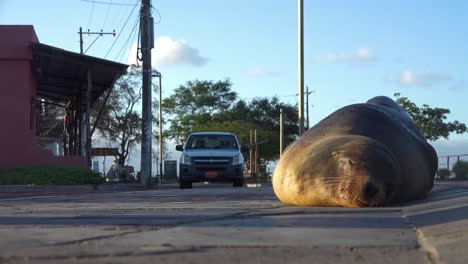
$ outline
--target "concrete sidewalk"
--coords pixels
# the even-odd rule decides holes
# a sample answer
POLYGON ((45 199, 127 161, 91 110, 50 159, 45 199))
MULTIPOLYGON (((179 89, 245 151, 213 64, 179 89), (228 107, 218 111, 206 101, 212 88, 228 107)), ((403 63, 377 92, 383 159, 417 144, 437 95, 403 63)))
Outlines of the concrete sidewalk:
POLYGON ((70 192, 81 191, 131 191, 136 190, 155 189, 155 187, 149 188, 144 187, 141 183, 106 183, 99 185, 0 185, 0 193, 6 193, 29 192, 65 192, 72 191, 70 192))
MULTIPOLYGON (((133 183, 125 182, 106 183, 98 185, 0 185, 0 193, 19 193, 42 192, 70 192, 93 191, 127 191, 148 190, 171 189, 177 188, 178 184, 176 180, 167 180, 163 183, 155 184, 149 187, 146 187, 140 183, 132 182, 133 183)), ((247 174, 245 180, 247 186, 261 186, 262 184, 271 185, 270 181, 265 183, 264 179, 256 178, 252 178, 247 174)))
POLYGON ((466 263, 468 255, 468 182, 455 184, 438 183, 431 197, 425 200, 403 206, 363 209, 335 208, 310 208, 285 206, 278 201, 269 185, 256 188, 233 188, 228 185, 195 185, 193 190, 166 189, 141 191, 74 194, 42 197, 13 197, 0 199, 0 263, 191 263, 393 263, 466 263))

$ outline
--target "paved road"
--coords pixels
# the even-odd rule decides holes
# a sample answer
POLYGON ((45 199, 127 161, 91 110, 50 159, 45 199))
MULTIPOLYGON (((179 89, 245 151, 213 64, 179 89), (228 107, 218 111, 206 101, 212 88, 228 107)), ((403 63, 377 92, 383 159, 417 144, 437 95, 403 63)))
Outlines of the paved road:
POLYGON ((248 188, 233 188, 226 184, 195 185, 193 190, 177 190, 175 185, 167 185, 157 190, 123 192, 119 191, 95 192, 89 191, 0 193, 0 263, 268 263, 468 263, 468 182, 437 183, 431 196, 426 200, 400 206, 365 209, 333 208, 312 208, 284 206, 275 198, 271 186, 248 188))

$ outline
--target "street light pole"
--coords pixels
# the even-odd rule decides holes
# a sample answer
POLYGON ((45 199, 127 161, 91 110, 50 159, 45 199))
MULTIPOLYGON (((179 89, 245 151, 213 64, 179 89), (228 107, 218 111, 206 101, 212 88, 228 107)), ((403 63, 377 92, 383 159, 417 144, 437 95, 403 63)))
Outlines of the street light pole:
POLYGON ((282 155, 284 143, 284 115, 282 107, 280 110, 280 153, 280 158, 282 155))
POLYGON ((298 112, 299 130, 299 136, 303 135, 304 129, 304 72, 304 65, 303 34, 303 0, 298 0, 298 58, 298 94, 299 96, 298 105, 299 114, 298 112))
POLYGON ((163 139, 162 130, 162 80, 162 76, 160 72, 159 74, 159 85, 158 89, 159 99, 159 113, 158 117, 159 131, 159 165, 160 181, 162 180, 162 176, 163 174, 162 170, 163 166, 163 146, 163 142, 162 137, 163 139))
POLYGON ((154 74, 150 76, 154 77, 158 77, 159 78, 158 87, 158 98, 159 96, 158 103, 158 131, 159 129, 158 135, 159 133, 158 140, 159 149, 158 158, 158 165, 159 169, 160 183, 162 182, 163 152, 163 146, 162 125, 162 75, 159 71, 155 70, 154 69, 154 74))

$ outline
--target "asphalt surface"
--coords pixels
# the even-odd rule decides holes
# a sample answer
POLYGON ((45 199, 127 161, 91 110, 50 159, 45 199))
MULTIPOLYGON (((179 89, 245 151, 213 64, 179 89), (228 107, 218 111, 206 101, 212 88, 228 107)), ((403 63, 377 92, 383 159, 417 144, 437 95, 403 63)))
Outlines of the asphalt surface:
POLYGON ((28 193, 28 189, 12 192, 0 192, 0 263, 413 263, 468 263, 468 182, 438 182, 430 196, 424 200, 399 206, 379 208, 329 208, 285 206, 277 200, 269 183, 248 188, 235 188, 224 184, 196 185, 190 190, 179 190, 175 184, 166 184, 155 190, 133 191, 110 190, 105 191, 45 189, 28 193))

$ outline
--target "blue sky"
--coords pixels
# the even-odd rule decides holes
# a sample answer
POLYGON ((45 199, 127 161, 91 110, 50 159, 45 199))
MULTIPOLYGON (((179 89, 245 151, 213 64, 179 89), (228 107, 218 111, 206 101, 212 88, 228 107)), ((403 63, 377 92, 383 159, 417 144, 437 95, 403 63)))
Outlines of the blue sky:
MULTIPOLYGON (((468 117, 465 110, 468 99, 468 45, 468 15, 468 1, 409 1, 393 0, 382 1, 362 0, 350 1, 338 0, 320 1, 304 0, 305 32, 305 84, 316 92, 309 97, 311 105, 311 124, 314 124, 338 108, 348 104, 363 102, 378 94, 393 97, 394 92, 399 92, 419 105, 426 103, 431 106, 448 107, 452 112, 447 119, 468 123, 468 117)), ((241 98, 272 96, 277 95, 286 102, 296 103, 297 83, 297 0, 243 0, 231 1, 209 0, 153 0, 155 23, 156 47, 153 51, 153 64, 163 75, 163 96, 171 96, 173 89, 189 80, 200 79, 218 80, 228 78, 234 83, 233 88, 241 98)), ((73 51, 79 52, 77 28, 109 31, 116 30, 119 37, 109 52, 116 38, 109 36, 98 39, 86 54, 123 62, 133 62, 135 56, 128 50, 137 39, 130 34, 137 18, 138 6, 131 15, 132 5, 108 5, 78 0, 0 0, 0 24, 33 24, 41 42, 73 51), (122 29, 127 18, 128 24, 122 29)), ((468 153, 468 135, 452 135, 450 141, 443 140, 433 143, 440 155, 468 153)), ((100 0, 117 4, 134 4, 140 2, 135 0, 100 0)), ((95 37, 85 36, 85 50, 95 37)))

